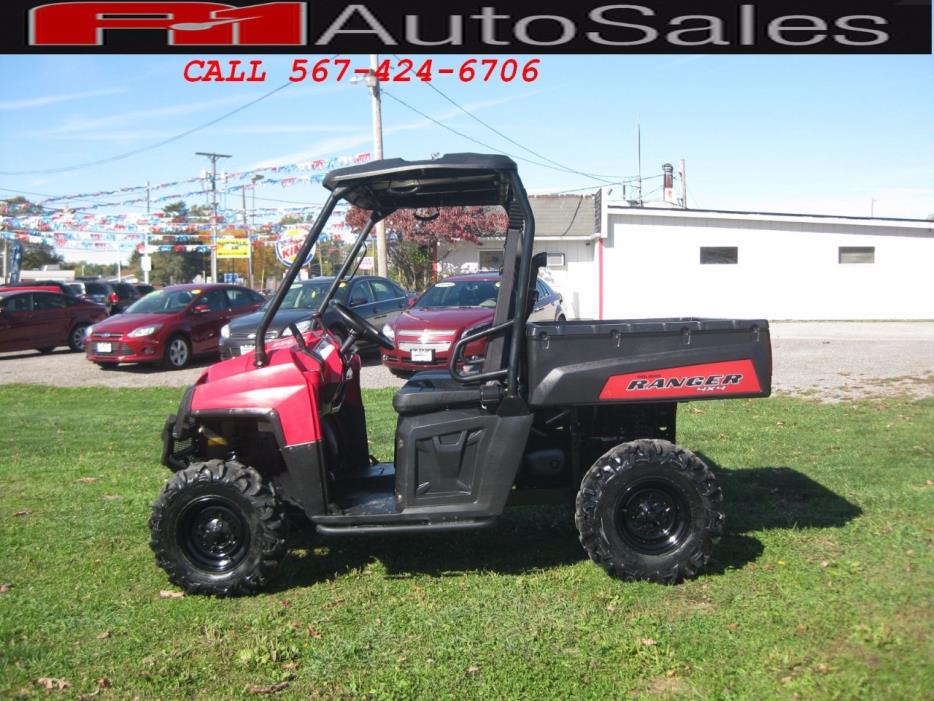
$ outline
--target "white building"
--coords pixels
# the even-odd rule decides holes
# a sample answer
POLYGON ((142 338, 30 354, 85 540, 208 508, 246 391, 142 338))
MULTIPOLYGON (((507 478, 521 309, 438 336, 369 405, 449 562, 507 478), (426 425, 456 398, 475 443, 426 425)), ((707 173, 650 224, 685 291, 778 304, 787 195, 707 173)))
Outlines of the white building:
MULTIPOLYGON (((635 318, 695 316, 811 320, 870 319, 934 319, 934 221, 682 209, 669 206, 637 207, 611 199, 606 188, 595 196, 548 196, 531 198, 536 220, 536 250, 553 254, 543 275, 563 295, 570 314, 580 318, 635 318)), ((488 239, 479 245, 466 243, 438 252, 443 273, 500 267, 502 239, 488 239)))

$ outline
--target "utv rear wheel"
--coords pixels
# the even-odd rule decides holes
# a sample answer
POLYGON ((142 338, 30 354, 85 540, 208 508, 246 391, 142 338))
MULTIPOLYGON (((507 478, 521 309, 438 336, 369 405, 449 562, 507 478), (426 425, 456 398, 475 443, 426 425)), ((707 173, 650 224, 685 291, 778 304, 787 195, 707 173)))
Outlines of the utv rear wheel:
POLYGON ((262 589, 284 555, 287 524, 282 505, 270 487, 254 469, 231 461, 212 460, 192 464, 169 479, 153 506, 150 520, 151 544, 158 565, 168 573, 170 580, 190 593, 202 593, 226 596, 256 592, 262 589))
POLYGON ((610 574, 625 580, 645 580, 666 583, 675 583, 694 576, 706 563, 723 529, 722 495, 715 478, 706 465, 692 453, 663 440, 638 440, 618 446, 601 457, 586 474, 577 497, 575 519, 582 545, 592 560, 601 565, 610 574))

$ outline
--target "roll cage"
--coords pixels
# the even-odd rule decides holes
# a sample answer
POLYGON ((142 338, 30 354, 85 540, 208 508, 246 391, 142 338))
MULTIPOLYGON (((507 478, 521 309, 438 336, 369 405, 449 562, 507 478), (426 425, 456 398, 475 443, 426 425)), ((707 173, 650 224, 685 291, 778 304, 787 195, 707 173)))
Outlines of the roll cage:
POLYGON ((524 394, 521 366, 524 331, 530 299, 530 285, 534 285, 533 266, 534 217, 515 162, 505 156, 464 153, 446 155, 437 159, 416 161, 389 159, 333 170, 325 176, 323 184, 331 193, 268 308, 256 333, 255 365, 260 368, 268 363, 265 340, 266 331, 337 204, 343 200, 370 212, 370 219, 357 237, 319 309, 323 311, 334 298, 341 282, 351 269, 375 224, 399 209, 433 209, 452 206, 502 206, 508 215, 501 286, 492 325, 485 330, 464 338, 456 344, 449 368, 454 379, 466 383, 494 381, 504 384, 504 399, 515 399, 524 394), (480 374, 461 375, 456 368, 457 353, 467 343, 482 336, 490 338, 485 362, 480 374))

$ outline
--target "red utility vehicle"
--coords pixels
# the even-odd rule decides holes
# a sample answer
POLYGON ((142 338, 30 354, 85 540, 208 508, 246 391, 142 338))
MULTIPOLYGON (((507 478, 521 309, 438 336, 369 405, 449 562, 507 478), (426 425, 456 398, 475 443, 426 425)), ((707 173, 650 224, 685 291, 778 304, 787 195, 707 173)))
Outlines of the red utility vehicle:
MULTIPOLYGON (((394 341, 394 348, 383 351, 382 358, 383 364, 399 377, 409 377, 415 372, 447 368, 452 345, 464 335, 485 329, 492 323, 501 282, 501 274, 494 272, 480 273, 450 276, 428 288, 410 308, 383 327, 383 333, 394 341)), ((533 306, 528 320, 532 322, 566 320, 561 296, 539 278, 533 296, 533 306)), ((465 348, 464 361, 467 366, 482 364, 487 342, 483 339, 465 348)))
POLYGON ((168 369, 184 368, 196 356, 217 355, 221 328, 236 316, 254 311, 266 301, 259 293, 241 286, 222 284, 188 284, 169 286, 149 294, 135 302, 123 312, 93 326, 87 338, 86 350, 88 359, 105 368, 112 368, 121 363, 160 363, 168 369))
POLYGON ((79 352, 84 351, 86 330, 90 325, 106 318, 108 313, 104 307, 89 301, 62 294, 55 287, 39 286, 34 287, 21 286, 17 287, 0 287, 0 352, 5 352, 35 349, 47 354, 59 346, 68 345, 72 351, 79 352))
POLYGON ((302 515, 324 535, 393 534, 476 528, 491 525, 508 504, 573 502, 581 544, 592 559, 618 578, 673 582, 694 575, 706 562, 723 528, 722 496, 715 476, 698 456, 674 444, 678 401, 767 396, 770 392, 771 354, 766 320, 703 319, 529 322, 538 269, 545 264, 544 254, 533 255, 534 218, 514 161, 501 155, 455 154, 427 161, 382 160, 330 172, 323 181, 331 193, 256 331, 256 350, 211 366, 184 394, 178 412, 167 419, 163 432, 163 461, 174 473, 153 505, 149 525, 157 563, 186 591, 226 595, 261 590, 284 555, 289 513, 302 515), (363 339, 391 349, 393 341, 333 295, 353 270, 374 224, 399 208, 412 208, 426 216, 435 208, 461 205, 502 206, 509 214, 500 291, 490 327, 456 341, 446 371, 417 373, 392 397, 397 419, 391 463, 370 457, 355 344, 363 339), (265 333, 338 202, 343 199, 372 213, 307 330, 267 342, 265 333), (459 369, 464 348, 481 339, 489 340, 481 372, 466 374, 459 369), (342 342, 329 328, 338 321, 348 334, 342 342))

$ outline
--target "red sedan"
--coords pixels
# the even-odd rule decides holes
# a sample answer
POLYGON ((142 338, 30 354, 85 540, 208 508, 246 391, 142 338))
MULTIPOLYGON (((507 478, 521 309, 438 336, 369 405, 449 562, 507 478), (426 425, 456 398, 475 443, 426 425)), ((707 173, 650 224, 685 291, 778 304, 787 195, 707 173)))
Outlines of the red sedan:
MULTIPOLYGON (((383 333, 394 340, 395 348, 383 352, 382 363, 398 376, 405 377, 422 370, 446 369, 453 345, 462 335, 488 327, 493 321, 500 285, 500 275, 496 273, 479 273, 475 274, 451 276, 435 284, 422 294, 412 307, 399 315, 382 329, 383 333)), ((565 319, 561 296, 540 279, 536 283, 529 321, 561 321, 565 319)), ((468 364, 482 363, 486 350, 486 340, 482 339, 465 347, 464 357, 468 364)))
POLYGON ((169 370, 186 367, 193 357, 218 354, 220 329, 234 317, 255 311, 266 301, 259 293, 241 286, 222 284, 187 284, 170 286, 149 294, 133 304, 125 311, 93 326, 87 338, 86 347, 88 359, 106 368, 122 363, 160 363, 169 370))
POLYGON ((76 353, 84 350, 86 329, 92 324, 107 318, 107 312, 104 307, 89 301, 64 295, 55 288, 40 287, 0 287, 0 352, 5 352, 35 349, 43 353, 51 352, 55 347, 67 345, 76 353))

